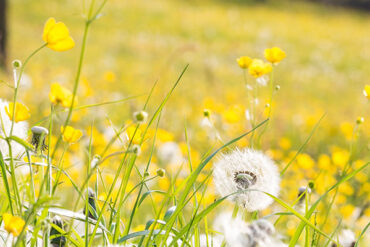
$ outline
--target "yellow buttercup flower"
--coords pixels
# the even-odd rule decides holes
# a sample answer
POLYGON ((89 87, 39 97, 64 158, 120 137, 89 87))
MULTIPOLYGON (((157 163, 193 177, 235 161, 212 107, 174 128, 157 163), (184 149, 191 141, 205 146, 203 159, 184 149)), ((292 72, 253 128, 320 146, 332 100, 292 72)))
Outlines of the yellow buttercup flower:
POLYGON ((81 130, 75 129, 74 128, 70 126, 66 126, 65 130, 63 126, 61 128, 61 132, 63 133, 62 137, 64 142, 66 142, 70 144, 76 143, 82 136, 83 135, 81 130))
POLYGON ((25 222, 22 218, 15 216, 14 216, 10 214, 7 213, 3 214, 4 227, 7 232, 13 234, 14 237, 18 236, 21 232, 25 224, 25 222))
POLYGON ((133 144, 140 144, 142 139, 142 131, 139 129, 137 129, 137 131, 135 126, 131 126, 126 130, 126 134, 129 142, 131 139, 133 144), (136 129, 136 133, 135 131, 136 129))
POLYGON ((271 64, 263 62, 261 59, 253 59, 250 65, 249 66, 249 74, 255 77, 256 78, 260 77, 270 72, 271 72, 272 68, 271 64))
MULTIPOLYGON (((14 120, 16 123, 22 121, 26 120, 30 118, 30 112, 28 108, 28 107, 21 103, 17 102, 16 101, 15 112, 15 116, 14 120)), ((5 107, 6 114, 7 114, 10 120, 13 120, 13 115, 14 103, 9 103, 8 106, 5 107)))
POLYGON ((51 90, 49 94, 49 98, 52 103, 56 105, 59 104, 60 104, 64 107, 70 107, 72 100, 73 95, 72 95, 71 91, 57 83, 53 83, 51 86, 51 90))
POLYGON ((240 68, 245 69, 247 69, 252 62, 253 59, 247 56, 243 56, 239 58, 238 57, 237 62, 240 68))
POLYGON ((75 44, 73 38, 69 35, 69 31, 66 25, 62 22, 56 22, 54 18, 49 18, 46 22, 44 27, 43 36, 43 40, 47 43, 47 47, 55 51, 65 51, 70 49, 74 47, 75 44))
POLYGON ((364 94, 367 98, 368 99, 370 100, 370 85, 365 85, 363 92, 364 94))
POLYGON ((265 48, 264 54, 265 58, 270 62, 274 64, 276 64, 278 63, 286 57, 286 56, 285 52, 278 47, 272 47, 274 48, 266 49, 265 48))

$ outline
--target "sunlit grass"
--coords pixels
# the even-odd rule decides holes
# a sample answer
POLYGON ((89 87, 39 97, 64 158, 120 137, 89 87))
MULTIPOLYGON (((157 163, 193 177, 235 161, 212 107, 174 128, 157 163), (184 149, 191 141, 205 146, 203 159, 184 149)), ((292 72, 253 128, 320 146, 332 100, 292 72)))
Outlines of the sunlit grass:
MULTIPOLYGON (((281 236, 277 241, 294 246, 297 242, 303 246, 329 246, 334 242, 342 244, 340 231, 349 228, 359 240, 366 232, 370 215, 369 202, 370 186, 368 169, 369 159, 369 102, 363 91, 370 75, 368 58, 370 54, 368 30, 370 26, 369 14, 303 3, 271 2, 267 4, 215 1, 156 1, 150 3, 143 1, 95 1, 82 3, 73 1, 55 2, 40 1, 36 3, 17 0, 10 4, 10 57, 24 62, 16 73, 22 76, 19 87, 14 88, 12 73, 1 73, 1 97, 11 102, 21 102, 30 108, 31 119, 23 108, 21 112, 9 107, 1 116, 4 130, 4 119, 16 115, 15 122, 27 120, 30 126, 39 125, 44 126, 45 147, 33 139, 30 127, 23 127, 30 138, 21 138, 2 131, 0 199, 4 202, 0 209, 0 215, 7 213, 20 216, 27 227, 6 223, 0 235, 9 243, 36 246, 42 242, 49 243, 61 233, 69 246, 89 246, 130 243, 142 246, 166 246, 177 245, 206 246, 203 237, 210 241, 215 237, 214 246, 231 245, 226 233, 214 228, 216 215, 233 211, 233 218, 241 218, 251 226, 258 219, 267 219, 281 236), (241 206, 229 201, 235 193, 222 198, 216 191, 212 177, 213 162, 224 152, 230 152, 237 147, 259 149, 272 158, 280 171, 281 185, 280 195, 268 194, 275 202, 262 211, 249 212, 241 206), (43 24, 51 16, 64 21, 77 45, 70 50, 60 53, 42 41, 43 24), (236 59, 241 56, 264 59, 264 49, 279 46, 287 55, 280 57, 272 67, 268 61, 240 68, 236 59), (55 215, 62 216, 64 227, 50 219, 55 215), (270 67, 259 74, 250 71, 263 65, 270 67)), ((235 178, 243 182, 246 178, 242 176, 235 178)))

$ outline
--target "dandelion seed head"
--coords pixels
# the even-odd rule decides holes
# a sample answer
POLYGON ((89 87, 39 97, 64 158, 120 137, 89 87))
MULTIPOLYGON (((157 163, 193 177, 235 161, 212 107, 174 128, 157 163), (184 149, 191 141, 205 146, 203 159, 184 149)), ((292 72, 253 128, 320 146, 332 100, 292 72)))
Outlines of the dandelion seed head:
POLYGON ((356 241, 356 237, 354 233, 354 232, 349 229, 343 229, 340 233, 338 237, 339 241, 339 244, 344 247, 353 247, 356 241))
POLYGON ((282 246, 276 244, 280 243, 280 241, 274 238, 275 230, 274 226, 269 221, 262 219, 256 220, 249 224, 243 221, 238 215, 233 218, 231 213, 221 213, 216 219, 214 223, 214 229, 220 232, 224 235, 227 246, 234 247, 242 247, 271 246, 282 246))
MULTIPOLYGON (((64 247, 66 242, 66 239, 64 235, 60 236, 60 232, 56 229, 53 227, 51 227, 50 234, 50 236, 57 235, 57 237, 52 238, 51 243, 53 247, 64 247)), ((53 217, 52 222, 55 225, 64 230, 63 222, 61 218, 57 215, 53 217)))
POLYGON ((180 164, 182 163, 183 159, 181 150, 178 144, 174 142, 165 142, 159 147, 158 151, 158 155, 159 159, 164 163, 181 165, 180 164))
POLYGON ((214 169, 213 174, 215 186, 218 192, 222 196, 226 196, 237 192, 241 192, 229 197, 231 200, 244 207, 249 211, 263 210, 273 202, 272 198, 262 192, 270 193, 275 196, 278 196, 280 188, 280 178, 277 166, 275 164, 270 158, 261 152, 251 149, 247 149, 241 150, 237 149, 230 153, 223 155, 214 165, 214 169), (244 191, 248 189, 249 191, 244 191))
POLYGON ((34 145, 36 150, 38 150, 39 146, 40 145, 41 145, 40 149, 43 150, 47 149, 47 145, 45 143, 45 139, 49 132, 46 128, 39 126, 35 126, 31 128, 31 130, 33 135, 32 136, 31 144, 34 145))
POLYGON ((208 242, 207 240, 207 236, 205 234, 201 234, 199 237, 199 243, 200 247, 210 247, 208 246, 217 247, 221 247, 222 245, 223 238, 219 235, 212 235, 208 234, 208 242))

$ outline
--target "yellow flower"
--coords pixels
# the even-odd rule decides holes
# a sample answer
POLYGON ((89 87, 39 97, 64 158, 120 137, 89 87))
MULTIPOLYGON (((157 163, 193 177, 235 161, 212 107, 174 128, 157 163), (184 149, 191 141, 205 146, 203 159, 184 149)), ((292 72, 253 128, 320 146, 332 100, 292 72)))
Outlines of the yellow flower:
POLYGON ((367 98, 368 99, 370 100, 370 85, 365 85, 363 92, 364 94, 367 98))
MULTIPOLYGON (((30 118, 30 112, 28 108, 28 107, 21 103, 17 102, 16 101, 15 112, 15 116, 14 120, 16 123, 22 121, 26 120, 30 118)), ((9 103, 8 106, 5 107, 5 110, 10 120, 13 120, 13 115, 14 103, 9 103)))
POLYGON ((266 49, 265 48, 264 54, 265 58, 270 62, 274 64, 276 64, 278 63, 286 57, 286 56, 285 52, 281 50, 281 49, 277 47, 272 47, 274 48, 266 49))
POLYGON ((136 126, 130 126, 126 131, 127 137, 129 142, 131 139, 133 144, 139 144, 141 143, 142 135, 142 131, 139 129, 136 130, 136 126))
POLYGON ((279 142, 279 145, 282 149, 287 150, 291 148, 291 143, 290 139, 286 138, 287 137, 282 137, 279 142))
POLYGON ((12 214, 4 213, 3 216, 4 226, 5 230, 12 234, 16 237, 17 236, 20 234, 25 224, 25 221, 21 218, 16 216, 10 215, 12 214))
POLYGON ((252 62, 252 59, 250 57, 246 56, 243 56, 239 58, 238 57, 237 62, 240 68, 245 69, 247 69, 252 62))
POLYGON ((241 121, 244 111, 243 107, 240 105, 233 105, 226 109, 223 113, 223 117, 225 120, 227 122, 232 124, 241 121))
POLYGON ((104 74, 104 79, 109 82, 113 82, 116 78, 116 74, 115 76, 114 72, 110 71, 106 71, 104 74))
POLYGON ((272 68, 271 64, 263 62, 262 60, 258 59, 253 59, 250 65, 249 66, 249 74, 255 77, 256 78, 260 77, 270 72, 271 72, 272 68))
POLYGON ((72 100, 73 95, 72 94, 68 89, 62 86, 58 83, 53 83, 51 86, 51 90, 49 94, 49 98, 52 103, 56 105, 59 104, 60 104, 64 107, 70 107, 72 100))
POLYGON ((81 130, 75 129, 74 128, 70 126, 66 126, 65 130, 63 126, 61 128, 61 132, 63 133, 63 137, 62 135, 63 141, 64 141, 70 144, 76 143, 82 136, 83 135, 81 130))
POLYGON ((347 205, 343 205, 339 210, 341 214, 344 219, 348 219, 353 213, 355 209, 356 208, 352 205, 348 204, 347 205))
POLYGON ((308 154, 302 153, 304 154, 299 154, 297 157, 297 162, 299 167, 308 170, 313 168, 315 164, 315 162, 308 154))
POLYGON ((69 31, 65 24, 61 22, 56 22, 54 18, 49 18, 46 22, 44 27, 43 36, 43 40, 47 43, 47 47, 55 51, 65 51, 70 49, 74 47, 75 44, 73 39, 69 36, 69 31))

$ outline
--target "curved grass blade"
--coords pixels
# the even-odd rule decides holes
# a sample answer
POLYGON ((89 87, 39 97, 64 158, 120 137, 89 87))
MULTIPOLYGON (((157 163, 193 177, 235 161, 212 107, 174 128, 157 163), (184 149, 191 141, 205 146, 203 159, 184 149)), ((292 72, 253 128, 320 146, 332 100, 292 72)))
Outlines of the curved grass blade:
POLYGON ((360 241, 362 237, 370 226, 370 221, 362 231, 357 240, 354 246, 355 247, 357 247, 358 246, 360 241))

